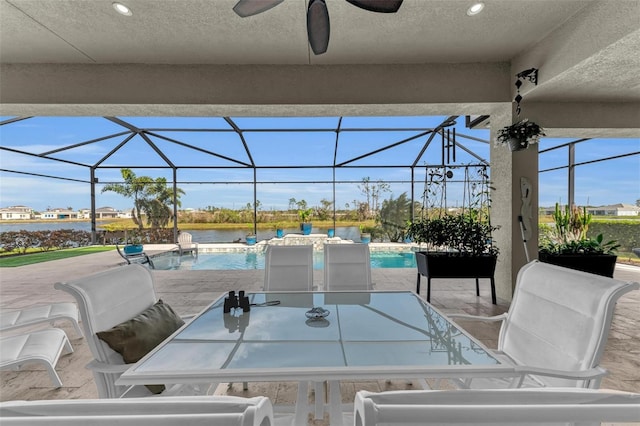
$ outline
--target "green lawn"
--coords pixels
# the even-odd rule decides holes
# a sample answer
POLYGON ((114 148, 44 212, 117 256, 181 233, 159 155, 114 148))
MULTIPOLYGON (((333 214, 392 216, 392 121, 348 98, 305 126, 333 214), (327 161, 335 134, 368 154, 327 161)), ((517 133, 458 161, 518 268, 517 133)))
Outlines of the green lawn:
POLYGON ((90 246, 84 247, 70 249, 58 250, 53 251, 11 256, 6 256, 0 257, 0 267, 15 267, 27 265, 54 260, 62 259, 106 251, 115 250, 115 246, 90 246))

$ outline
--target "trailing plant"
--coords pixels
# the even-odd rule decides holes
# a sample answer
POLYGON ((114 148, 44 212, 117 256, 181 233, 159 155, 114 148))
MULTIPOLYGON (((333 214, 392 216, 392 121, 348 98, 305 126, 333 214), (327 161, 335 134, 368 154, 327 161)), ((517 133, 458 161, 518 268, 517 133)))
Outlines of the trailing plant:
POLYGON ((546 136, 543 128, 534 122, 530 121, 527 119, 523 119, 523 120, 503 128, 498 131, 495 144, 500 145, 510 146, 510 142, 513 138, 517 141, 520 149, 526 148, 531 144, 539 143, 540 137, 546 136))

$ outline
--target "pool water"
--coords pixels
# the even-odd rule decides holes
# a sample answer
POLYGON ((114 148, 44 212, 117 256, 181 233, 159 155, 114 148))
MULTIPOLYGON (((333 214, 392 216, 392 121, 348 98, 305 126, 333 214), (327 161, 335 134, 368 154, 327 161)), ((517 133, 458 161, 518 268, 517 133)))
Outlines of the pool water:
MULTIPOLYGON (((265 257, 264 252, 247 252, 243 253, 233 252, 217 252, 215 253, 200 253, 197 259, 187 255, 180 260, 178 255, 174 254, 153 257, 154 269, 166 270, 170 269, 175 270, 238 270, 265 269, 265 257)), ((370 251, 371 268, 416 268, 414 251, 370 251)), ((323 252, 314 252, 314 269, 323 269, 323 252)))

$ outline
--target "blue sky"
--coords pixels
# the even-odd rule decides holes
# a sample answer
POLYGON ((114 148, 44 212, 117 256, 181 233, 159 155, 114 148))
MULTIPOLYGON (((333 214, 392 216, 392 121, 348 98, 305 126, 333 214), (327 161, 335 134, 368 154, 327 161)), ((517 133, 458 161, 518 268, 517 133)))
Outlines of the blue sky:
MULTIPOLYGON (((89 169, 72 163, 95 164, 124 140, 126 128, 100 117, 38 117, 0 126, 0 145, 36 154, 52 151, 68 145, 81 144, 72 149, 50 154, 69 162, 53 162, 0 150, 0 168, 71 179, 63 180, 0 171, 0 207, 27 205, 39 211, 59 207, 88 208, 90 204, 90 185, 73 180, 89 181, 89 169), (82 144, 106 135, 114 136, 96 143, 82 144)), ((338 117, 293 118, 232 118, 240 127, 248 130, 244 133, 245 141, 257 166, 258 196, 263 210, 287 208, 290 199, 305 200, 311 206, 319 205, 321 199, 333 199, 332 169, 324 167, 333 163, 338 117), (250 131, 263 128, 295 130, 284 132, 250 131), (307 165, 314 168, 282 169, 270 167, 307 165), (313 132, 294 131, 311 127, 313 132)), ((182 208, 203 208, 207 206, 242 208, 253 201, 253 170, 242 165, 251 162, 241 141, 223 118, 170 118, 120 117, 136 126, 155 130, 150 138, 175 164, 199 167, 195 169, 178 168, 178 186, 187 193, 182 197, 182 208), (197 150, 188 149, 171 141, 183 142, 220 155, 216 157, 197 150), (201 129, 194 133, 180 129, 201 129)), ((436 127, 445 117, 345 117, 341 124, 340 143, 336 158, 338 163, 356 158, 368 152, 402 140, 416 138, 380 153, 350 162, 362 167, 336 170, 336 181, 353 181, 336 185, 336 203, 339 209, 364 199, 357 185, 364 177, 391 182, 391 191, 382 198, 411 191, 409 165, 415 160, 427 138, 415 129, 436 127), (403 128, 412 130, 372 131, 380 128, 403 128), (398 168, 375 168, 384 165, 405 166, 398 168)), ((576 201, 580 204, 602 205, 622 202, 632 204, 640 197, 640 155, 580 166, 576 170, 576 201)), ((172 170, 157 168, 165 164, 143 139, 137 136, 102 163, 96 174, 100 182, 97 186, 96 207, 110 206, 120 209, 131 208, 131 201, 112 193, 100 193, 101 183, 120 180, 119 167, 135 165, 135 174, 172 179, 172 170)), ((640 139, 598 139, 577 144, 576 162, 640 151, 640 139)), ((540 205, 547 206, 567 200, 566 169, 540 174, 540 205)), ((489 145, 475 139, 489 140, 489 130, 469 130, 464 127, 464 117, 459 117, 456 125, 457 141, 483 158, 489 159, 489 145)), ((540 155, 540 169, 546 169, 566 164, 567 152, 565 148, 540 155)), ((418 161, 418 165, 440 163, 442 154, 441 140, 437 137, 418 161)), ((425 171, 416 169, 415 199, 420 199, 425 171)), ((542 139, 541 149, 564 144, 572 139, 542 139)), ((462 149, 457 149, 457 164, 469 164, 474 159, 462 149)), ((449 201, 452 206, 460 202, 454 194, 449 201)))

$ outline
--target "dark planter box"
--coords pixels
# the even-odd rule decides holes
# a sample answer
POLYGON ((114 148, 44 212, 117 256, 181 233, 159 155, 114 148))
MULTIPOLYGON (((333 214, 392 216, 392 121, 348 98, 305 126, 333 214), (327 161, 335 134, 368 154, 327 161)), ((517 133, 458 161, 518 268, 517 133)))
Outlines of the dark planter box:
POLYGON ((605 254, 593 254, 589 255, 581 254, 568 254, 552 255, 539 252, 538 259, 542 262, 548 263, 572 269, 609 277, 613 277, 617 256, 605 254))
POLYGON ((430 280, 433 278, 446 278, 450 279, 461 278, 476 278, 476 292, 479 297, 479 278, 488 278, 491 280, 492 302, 496 305, 494 274, 497 261, 497 255, 467 256, 453 256, 446 253, 430 252, 416 252, 416 262, 418 271, 417 280, 417 293, 419 293, 420 287, 420 279, 421 275, 427 277, 427 301, 430 301, 430 280))

